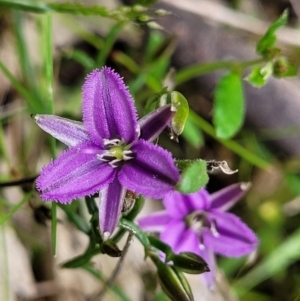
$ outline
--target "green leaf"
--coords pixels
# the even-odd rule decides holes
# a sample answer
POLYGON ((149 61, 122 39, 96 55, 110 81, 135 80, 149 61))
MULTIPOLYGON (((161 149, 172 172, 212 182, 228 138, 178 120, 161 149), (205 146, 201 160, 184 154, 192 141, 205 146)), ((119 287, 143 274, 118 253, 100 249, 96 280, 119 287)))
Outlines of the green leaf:
POLYGON ((232 72, 222 77, 217 86, 215 90, 214 101, 214 112, 213 121, 216 128, 216 133, 218 138, 227 139, 233 136, 239 130, 242 125, 244 118, 244 97, 242 84, 242 80, 239 74, 232 72))
POLYGON ((272 75, 273 71, 273 66, 272 62, 268 62, 264 67, 254 66, 251 73, 245 78, 251 85, 258 88, 264 86, 267 82, 268 78, 272 75))
POLYGON ((207 184, 209 178, 208 177, 206 169, 206 161, 200 159, 195 161, 191 162, 186 166, 182 172, 180 181, 178 182, 177 186, 177 190, 185 194, 193 193, 197 191, 207 184))
POLYGON ((253 86, 258 88, 263 86, 265 85, 267 80, 265 78, 261 72, 261 68, 258 66, 254 66, 251 72, 245 79, 246 80, 253 86))
POLYGON ((264 36, 260 39, 257 45, 256 49, 257 53, 262 54, 260 55, 265 55, 267 51, 271 49, 275 43, 277 38, 275 33, 279 28, 284 26, 287 22, 288 18, 288 14, 287 10, 285 10, 278 20, 271 24, 264 36))
POLYGON ((296 66, 290 64, 286 67, 288 67, 286 73, 285 72, 284 77, 293 77, 298 75, 298 71, 296 66))
POLYGON ((276 59, 273 64, 273 73, 275 77, 280 78, 296 76, 297 74, 297 69, 294 65, 290 64, 288 60, 284 57, 280 57, 276 59))
POLYGON ((249 290, 260 283, 273 276, 287 269, 291 265, 295 262, 298 262, 300 258, 300 228, 294 232, 272 252, 269 256, 262 260, 259 264, 243 277, 238 280, 235 284, 235 288, 237 288, 244 292, 249 290))
POLYGON ((61 265, 62 268, 75 268, 82 267, 88 263, 92 258, 94 256, 102 252, 101 251, 99 248, 98 248, 96 248, 92 250, 87 250, 85 253, 75 257, 72 259, 66 262, 61 265))

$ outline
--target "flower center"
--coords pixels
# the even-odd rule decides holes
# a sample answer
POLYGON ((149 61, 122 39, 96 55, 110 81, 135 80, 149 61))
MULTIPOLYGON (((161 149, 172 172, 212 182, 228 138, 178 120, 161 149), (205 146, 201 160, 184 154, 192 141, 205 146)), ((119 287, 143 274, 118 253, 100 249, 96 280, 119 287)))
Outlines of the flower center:
POLYGON ((103 153, 97 155, 97 157, 100 161, 107 162, 114 168, 118 167, 122 165, 124 161, 132 160, 135 156, 135 154, 129 149, 131 145, 126 145, 123 139, 117 138, 113 138, 115 139, 104 139, 104 145, 105 151, 104 149, 103 153))
POLYGON ((209 231, 213 236, 217 238, 220 235, 217 229, 217 224, 216 220, 209 215, 209 213, 202 211, 195 211, 188 215, 185 219, 185 221, 188 227, 192 228, 196 233, 198 233, 200 240, 200 249, 204 249, 205 248, 203 242, 203 236, 204 232, 209 231))

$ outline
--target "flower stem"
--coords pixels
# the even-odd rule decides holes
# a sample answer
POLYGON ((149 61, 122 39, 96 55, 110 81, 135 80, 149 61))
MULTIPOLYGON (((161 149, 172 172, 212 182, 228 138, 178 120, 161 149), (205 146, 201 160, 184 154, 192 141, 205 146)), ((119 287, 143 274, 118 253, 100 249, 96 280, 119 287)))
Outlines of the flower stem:
POLYGON ((206 133, 222 144, 247 161, 258 167, 262 169, 266 169, 269 165, 270 164, 266 161, 257 156, 253 153, 249 151, 245 148, 236 142, 232 140, 226 140, 219 138, 218 138, 212 125, 211 125, 206 121, 194 112, 190 110, 190 116, 194 123, 198 126, 206 133))

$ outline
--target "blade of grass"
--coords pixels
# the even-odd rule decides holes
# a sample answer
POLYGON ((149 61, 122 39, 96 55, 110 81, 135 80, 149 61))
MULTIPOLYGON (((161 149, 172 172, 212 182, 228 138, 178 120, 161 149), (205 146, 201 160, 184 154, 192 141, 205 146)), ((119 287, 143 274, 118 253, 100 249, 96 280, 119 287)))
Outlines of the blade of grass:
POLYGON ((29 200, 32 196, 34 192, 35 191, 30 191, 32 192, 27 193, 19 203, 15 204, 7 214, 3 216, 0 216, 0 225, 4 224, 15 212, 19 210, 19 208, 29 200))
POLYGON ((10 166, 9 161, 8 153, 7 152, 5 147, 3 131, 1 119, 0 121, 0 155, 4 160, 8 166, 10 166))
POLYGON ((110 31, 106 37, 104 42, 104 46, 99 53, 98 57, 96 59, 96 66, 100 68, 101 67, 104 65, 111 50, 120 32, 120 31, 125 24, 125 22, 119 22, 113 26, 110 31))
POLYGON ((33 96, 21 83, 6 67, 0 60, 0 69, 4 74, 10 81, 13 86, 24 98, 28 103, 31 108, 33 108, 34 113, 39 111, 39 107, 36 103, 35 99, 33 96))
MULTIPOLYGON (((43 51, 43 55, 45 64, 44 66, 45 84, 45 90, 44 92, 46 101, 43 104, 44 108, 48 113, 53 114, 54 112, 53 87, 53 70, 52 35, 52 14, 47 14, 42 17, 41 25, 42 37, 41 42, 43 51)), ((52 216, 51 232, 52 244, 52 248, 53 256, 56 256, 57 238, 57 204, 54 202, 52 202, 51 214, 52 216)), ((56 142, 54 138, 50 136, 50 141, 51 155, 54 159, 56 156, 56 142)))
POLYGON ((300 257, 300 228, 292 234, 280 245, 266 258, 258 265, 242 278, 241 278, 233 285, 240 294, 240 296, 248 291, 258 284, 265 280, 282 271, 286 270, 286 268, 296 261, 298 261, 300 257))
POLYGON ((97 35, 86 28, 73 16, 69 16, 63 15, 63 19, 62 17, 61 20, 63 23, 63 25, 67 26, 69 30, 70 30, 84 41, 85 41, 93 46, 97 49, 99 50, 103 48, 104 44, 104 43, 103 39, 98 36, 97 35), (76 22, 76 26, 74 26, 74 22, 76 22))
POLYGON ((22 72, 22 79, 32 96, 32 98, 35 103, 35 107, 39 108, 39 92, 37 87, 35 74, 31 59, 28 51, 28 47, 25 39, 24 28, 24 13, 20 11, 13 11, 12 17, 13 15, 14 28, 16 40, 16 45, 20 64, 22 72))
POLYGON ((10 300, 10 291, 9 278, 8 257, 6 241, 4 225, 0 225, 0 237, 1 253, 0 253, 2 256, 0 257, 1 259, 1 278, 3 282, 2 284, 3 290, 1 294, 3 299, 1 300, 10 300))

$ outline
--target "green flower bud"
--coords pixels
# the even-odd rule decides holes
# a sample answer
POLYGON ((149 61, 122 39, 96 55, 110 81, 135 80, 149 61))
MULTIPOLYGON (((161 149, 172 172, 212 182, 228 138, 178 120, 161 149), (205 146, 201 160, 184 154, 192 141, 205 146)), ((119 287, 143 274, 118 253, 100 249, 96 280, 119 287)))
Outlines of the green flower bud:
POLYGON ((162 9, 157 9, 157 11, 156 9, 154 13, 156 14, 156 15, 161 17, 162 16, 170 15, 171 13, 172 12, 162 9))
POLYGON ((122 253, 122 252, 118 247, 113 241, 109 239, 109 240, 106 241, 102 243, 100 247, 103 254, 106 254, 110 256, 111 257, 120 257, 122 253))
POLYGON ((160 99, 160 106, 171 103, 172 107, 172 111, 176 112, 172 120, 170 128, 171 134, 171 139, 178 141, 178 137, 182 132, 184 128, 189 112, 189 106, 187 101, 185 97, 180 93, 176 91, 171 91, 173 92, 168 92, 162 95, 160 99))
POLYGON ((180 269, 182 271, 191 274, 200 274, 205 272, 209 272, 210 270, 207 263, 206 262, 203 258, 196 254, 191 252, 182 252, 179 254, 174 254, 170 260, 172 260, 175 267, 180 269))
POLYGON ((297 74, 297 68, 289 63, 287 59, 283 57, 279 57, 273 64, 273 72, 274 76, 279 78, 292 76, 296 76, 297 74))
POLYGON ((171 300, 178 301, 195 301, 189 284, 183 273, 179 271, 173 266, 163 263, 155 254, 150 254, 150 256, 157 268, 157 272, 159 281, 163 290, 168 296, 171 300))
POLYGON ((143 14, 138 17, 139 21, 143 22, 147 22, 151 20, 150 17, 145 14, 143 14))

